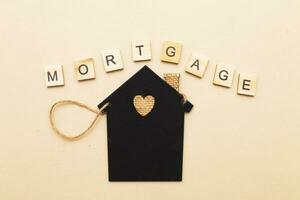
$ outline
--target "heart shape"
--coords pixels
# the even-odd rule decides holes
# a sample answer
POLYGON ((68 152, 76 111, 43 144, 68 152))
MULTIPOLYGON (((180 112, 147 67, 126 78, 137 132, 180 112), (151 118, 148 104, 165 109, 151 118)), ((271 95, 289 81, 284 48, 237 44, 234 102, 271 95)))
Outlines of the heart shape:
POLYGON ((141 95, 136 95, 133 100, 133 103, 136 110, 140 115, 144 117, 145 116, 150 113, 154 106, 155 102, 155 98, 153 96, 149 95, 145 97, 144 97, 141 95))

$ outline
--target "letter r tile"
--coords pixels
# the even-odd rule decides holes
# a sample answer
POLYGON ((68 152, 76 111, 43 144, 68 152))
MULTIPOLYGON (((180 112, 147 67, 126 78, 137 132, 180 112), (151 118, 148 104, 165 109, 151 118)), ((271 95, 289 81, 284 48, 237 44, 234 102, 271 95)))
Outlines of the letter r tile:
POLYGON ((106 72, 109 72, 123 69, 123 63, 121 53, 119 49, 106 49, 108 50, 103 50, 102 53, 103 64, 106 72))

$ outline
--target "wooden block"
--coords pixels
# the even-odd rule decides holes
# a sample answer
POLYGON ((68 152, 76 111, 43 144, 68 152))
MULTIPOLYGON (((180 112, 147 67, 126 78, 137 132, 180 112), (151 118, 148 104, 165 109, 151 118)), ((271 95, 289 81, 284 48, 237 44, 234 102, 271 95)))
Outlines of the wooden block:
POLYGON ((110 49, 102 51, 102 54, 103 62, 105 69, 106 72, 109 72, 123 69, 123 63, 121 54, 120 50, 116 49, 110 49))
POLYGON ((226 65, 224 65, 218 64, 216 67, 214 79, 213 83, 216 85, 222 86, 230 88, 231 87, 234 75, 234 69, 226 65))
POLYGON ((150 40, 136 40, 132 41, 132 57, 133 61, 144 61, 151 60, 151 44, 150 40))
POLYGON ((164 76, 164 80, 177 91, 179 91, 179 82, 180 74, 178 73, 166 73, 162 76, 164 76))
POLYGON ((79 81, 86 80, 95 79, 95 74, 94 63, 93 58, 88 58, 86 59, 80 60, 75 62, 74 67, 75 65, 75 70, 78 82, 79 81))
POLYGON ((237 93, 243 95, 251 96, 255 96, 256 92, 257 82, 257 77, 253 75, 249 75, 240 73, 239 76, 238 86, 237 93))
POLYGON ((62 65, 49 65, 45 67, 45 77, 46 85, 47 87, 62 86, 64 85, 64 80, 63 69, 62 65))
POLYGON ((209 62, 209 59, 205 56, 194 53, 191 56, 185 69, 185 71, 196 76, 201 78, 203 77, 209 62))
POLYGON ((168 41, 164 41, 163 44, 161 55, 161 61, 177 64, 180 62, 182 47, 182 45, 180 43, 168 41))

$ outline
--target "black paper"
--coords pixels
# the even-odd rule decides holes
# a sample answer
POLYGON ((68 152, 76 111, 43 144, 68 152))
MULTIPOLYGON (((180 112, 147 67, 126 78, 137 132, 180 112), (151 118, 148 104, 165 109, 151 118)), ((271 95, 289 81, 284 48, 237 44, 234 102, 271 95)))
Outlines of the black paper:
POLYGON ((187 101, 183 104, 183 96, 170 86, 149 68, 146 65, 135 74, 102 102, 98 106, 100 110, 108 101, 111 105, 106 109, 107 117, 108 151, 109 175, 109 181, 182 181, 182 176, 183 143, 184 127, 184 112, 188 112, 192 109, 193 105, 187 101), (151 95, 155 98, 155 103, 151 112, 147 115, 143 117, 135 110, 133 103, 133 99, 136 95, 140 95, 144 96, 151 95))

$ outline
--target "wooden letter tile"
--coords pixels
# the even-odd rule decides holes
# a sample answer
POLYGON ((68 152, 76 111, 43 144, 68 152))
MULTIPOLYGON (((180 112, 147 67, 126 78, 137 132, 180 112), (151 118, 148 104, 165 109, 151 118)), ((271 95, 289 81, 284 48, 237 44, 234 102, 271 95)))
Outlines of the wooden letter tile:
POLYGON ((136 40, 132 41, 132 57, 133 61, 144 61, 151 60, 151 45, 150 40, 136 40))
POLYGON ((182 44, 176 42, 166 41, 163 44, 162 48, 161 57, 161 61, 177 64, 180 62, 182 48, 182 44))
POLYGON ((238 86, 237 93, 243 95, 251 96, 255 96, 256 92, 257 80, 256 76, 252 75, 249 75, 240 73, 239 76, 238 86))
POLYGON ((64 85, 64 80, 63 69, 62 65, 49 65, 45 67, 45 77, 46 85, 47 87, 62 86, 64 85))
POLYGON ((94 62, 92 58, 88 58, 86 59, 80 60, 75 62, 75 70, 78 82, 79 81, 86 80, 95 79, 95 75, 94 62))
POLYGON ((204 56, 197 54, 193 53, 190 58, 188 63, 185 69, 185 71, 196 76, 201 78, 203 77, 205 72, 208 65, 209 59, 205 56, 204 56))
POLYGON ((214 79, 213 83, 216 85, 222 86, 230 88, 231 87, 234 75, 234 69, 226 65, 222 65, 218 64, 216 67, 214 79))
POLYGON ((106 72, 109 72, 123 69, 123 63, 121 54, 120 50, 116 49, 108 49, 110 50, 106 50, 102 51, 102 56, 103 62, 105 69, 106 72))

